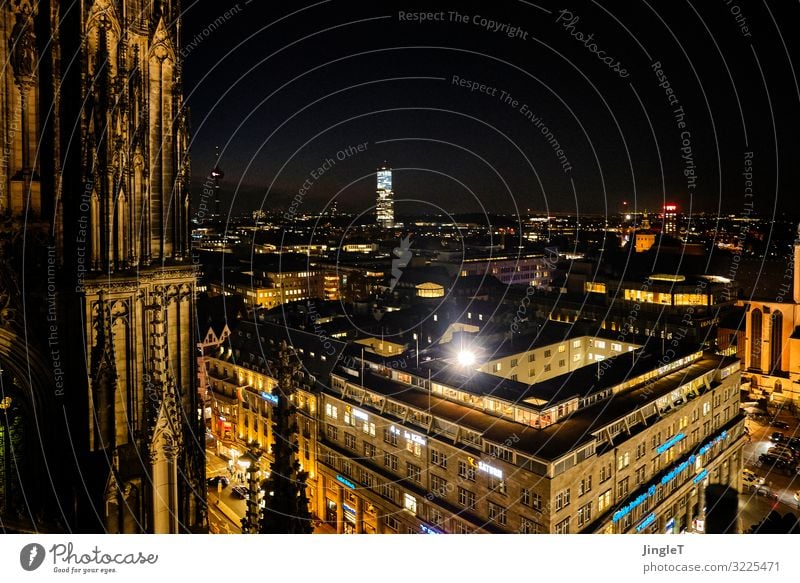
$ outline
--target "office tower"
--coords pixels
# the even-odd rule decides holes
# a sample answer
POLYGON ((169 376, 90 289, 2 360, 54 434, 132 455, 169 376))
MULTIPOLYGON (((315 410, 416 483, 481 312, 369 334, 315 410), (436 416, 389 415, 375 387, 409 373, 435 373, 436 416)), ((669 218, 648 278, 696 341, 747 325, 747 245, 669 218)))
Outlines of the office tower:
POLYGON ((377 184, 376 219, 379 226, 389 229, 394 227, 394 193, 392 189, 392 170, 386 163, 377 170, 377 184))

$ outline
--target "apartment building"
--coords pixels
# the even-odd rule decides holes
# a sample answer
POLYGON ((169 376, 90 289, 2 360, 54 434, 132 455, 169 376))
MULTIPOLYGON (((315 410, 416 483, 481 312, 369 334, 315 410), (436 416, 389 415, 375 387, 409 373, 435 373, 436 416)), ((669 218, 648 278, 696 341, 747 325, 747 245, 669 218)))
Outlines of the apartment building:
POLYGON ((273 409, 277 404, 280 391, 277 386, 273 358, 283 340, 292 346, 301 365, 298 389, 293 397, 297 412, 299 462, 303 470, 308 472, 308 495, 313 505, 318 488, 318 475, 316 457, 317 418, 320 389, 317 385, 320 379, 326 378, 344 346, 341 342, 323 336, 266 323, 241 322, 219 345, 218 349, 206 353, 203 357, 205 375, 210 391, 210 429, 217 439, 217 453, 229 459, 234 463, 247 449, 249 443, 257 443, 264 451, 264 466, 267 470, 273 459, 271 448, 275 440, 273 433, 273 409))
POLYGON ((437 259, 433 261, 432 265, 445 267, 451 275, 457 275, 461 277, 478 276, 482 277, 493 276, 504 284, 517 284, 530 285, 538 288, 550 286, 553 276, 554 263, 553 258, 540 253, 522 253, 514 254, 502 253, 495 255, 464 256, 464 252, 440 252, 437 259))

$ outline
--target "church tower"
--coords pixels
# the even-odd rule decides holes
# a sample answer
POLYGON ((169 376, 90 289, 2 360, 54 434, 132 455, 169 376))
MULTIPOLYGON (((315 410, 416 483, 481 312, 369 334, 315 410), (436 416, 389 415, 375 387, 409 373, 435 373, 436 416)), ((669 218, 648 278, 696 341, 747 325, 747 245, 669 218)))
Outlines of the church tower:
POLYGON ((0 267, 0 301, 12 317, 6 324, 0 311, 0 384, 18 409, 4 436, 22 445, 0 449, 0 464, 9 459, 27 469, 0 494, 0 516, 12 515, 21 530, 69 530, 81 532, 196 532, 205 529, 203 433, 195 387, 194 334, 195 269, 190 257, 188 129, 181 84, 179 0, 82 0, 76 4, 56 1, 13 0, 2 5, 2 128, 6 146, 0 165, 0 256, 10 259, 0 267), (11 510, 27 489, 42 496, 23 496, 23 512, 11 510))

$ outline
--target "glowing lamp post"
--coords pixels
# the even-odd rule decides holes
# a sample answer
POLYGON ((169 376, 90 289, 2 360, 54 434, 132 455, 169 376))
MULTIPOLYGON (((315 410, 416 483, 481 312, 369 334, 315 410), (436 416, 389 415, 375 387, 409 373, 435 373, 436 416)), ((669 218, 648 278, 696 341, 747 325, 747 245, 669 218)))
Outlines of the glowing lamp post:
POLYGON ((258 528, 261 512, 260 505, 261 501, 260 468, 259 460, 260 456, 260 452, 256 449, 254 452, 249 451, 242 455, 238 462, 247 475, 248 487, 248 496, 246 506, 246 512, 245 516, 242 520, 242 530, 243 534, 254 533, 258 533, 258 528))
POLYGON ((474 353, 468 350, 461 350, 457 356, 457 362, 462 366, 470 366, 474 365, 476 361, 476 357, 474 353))

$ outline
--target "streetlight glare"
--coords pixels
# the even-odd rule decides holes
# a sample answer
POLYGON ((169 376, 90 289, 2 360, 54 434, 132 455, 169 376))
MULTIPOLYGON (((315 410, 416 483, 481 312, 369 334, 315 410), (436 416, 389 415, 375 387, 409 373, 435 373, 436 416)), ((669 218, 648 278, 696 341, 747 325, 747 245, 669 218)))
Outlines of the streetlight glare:
POLYGON ((459 364, 463 366, 470 366, 475 364, 476 358, 474 352, 463 350, 458 353, 457 359, 459 364))

